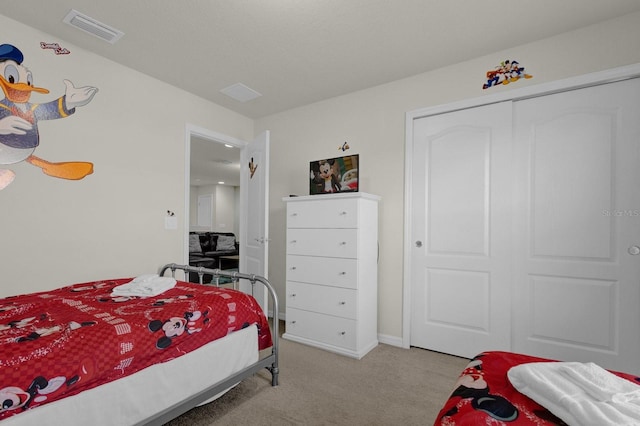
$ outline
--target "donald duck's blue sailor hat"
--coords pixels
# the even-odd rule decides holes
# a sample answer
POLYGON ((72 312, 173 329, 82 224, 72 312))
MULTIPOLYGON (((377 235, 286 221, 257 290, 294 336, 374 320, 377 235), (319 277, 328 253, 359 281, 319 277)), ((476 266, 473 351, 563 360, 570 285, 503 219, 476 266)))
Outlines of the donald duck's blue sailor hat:
POLYGON ((16 62, 19 66, 23 61, 24 57, 22 52, 14 46, 9 44, 2 44, 0 47, 0 62, 8 60, 12 60, 16 62))

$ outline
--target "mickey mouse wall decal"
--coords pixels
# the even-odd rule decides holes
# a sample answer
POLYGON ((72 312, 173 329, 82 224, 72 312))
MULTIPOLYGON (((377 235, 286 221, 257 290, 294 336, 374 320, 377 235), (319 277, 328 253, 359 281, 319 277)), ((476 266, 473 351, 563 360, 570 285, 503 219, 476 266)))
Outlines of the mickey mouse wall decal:
POLYGON ((507 60, 503 61, 494 69, 486 72, 486 81, 483 85, 483 89, 485 89, 499 85, 506 85, 512 82, 515 82, 522 78, 529 79, 533 77, 532 75, 525 73, 524 67, 520 66, 519 62, 514 60, 507 60))

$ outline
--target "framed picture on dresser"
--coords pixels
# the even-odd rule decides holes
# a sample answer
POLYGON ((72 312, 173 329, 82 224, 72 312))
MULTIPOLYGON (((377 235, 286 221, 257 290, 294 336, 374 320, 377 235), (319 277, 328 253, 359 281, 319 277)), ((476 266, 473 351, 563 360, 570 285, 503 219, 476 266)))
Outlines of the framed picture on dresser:
POLYGON ((310 162, 310 195, 345 192, 358 192, 359 188, 359 155, 345 156, 320 160, 310 162))

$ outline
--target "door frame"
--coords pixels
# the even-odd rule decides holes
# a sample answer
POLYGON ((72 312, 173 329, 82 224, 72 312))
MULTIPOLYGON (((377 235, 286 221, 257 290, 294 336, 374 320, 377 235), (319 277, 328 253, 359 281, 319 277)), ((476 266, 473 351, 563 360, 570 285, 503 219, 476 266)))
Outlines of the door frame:
MULTIPOLYGON (((242 149, 248 145, 248 142, 211 130, 188 123, 185 125, 185 211, 183 249, 183 261, 185 265, 189 265, 189 237, 190 215, 190 172, 191 166, 190 162, 191 144, 191 139, 193 135, 216 143, 228 144, 242 149)), ((243 234, 244 230, 242 220, 239 225, 239 233, 243 234)), ((240 192, 242 192, 242 182, 241 180, 240 192)), ((243 256, 242 249, 239 257, 243 256)))
POLYGON ((516 89, 441 105, 414 110, 406 113, 405 126, 405 152, 404 201, 403 288, 402 340, 402 347, 409 348, 411 344, 410 340, 411 332, 411 303, 413 290, 411 270, 412 266, 412 231, 411 214, 413 207, 411 200, 413 189, 412 174, 413 150, 413 125, 415 120, 429 116, 506 101, 515 101, 565 91, 571 90, 633 78, 640 77, 640 63, 612 69, 516 89))

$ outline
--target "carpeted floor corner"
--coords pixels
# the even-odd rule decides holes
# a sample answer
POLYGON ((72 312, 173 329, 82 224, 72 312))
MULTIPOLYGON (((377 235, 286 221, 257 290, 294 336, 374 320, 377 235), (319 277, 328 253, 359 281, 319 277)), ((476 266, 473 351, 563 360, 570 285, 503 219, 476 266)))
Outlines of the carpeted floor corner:
POLYGON ((432 425, 440 408, 451 392, 456 379, 469 360, 416 348, 406 349, 380 344, 360 361, 287 340, 281 339, 279 366, 280 370, 279 387, 270 387, 270 374, 265 370, 245 380, 217 400, 211 403, 194 409, 167 424, 171 426, 245 425, 432 425))

